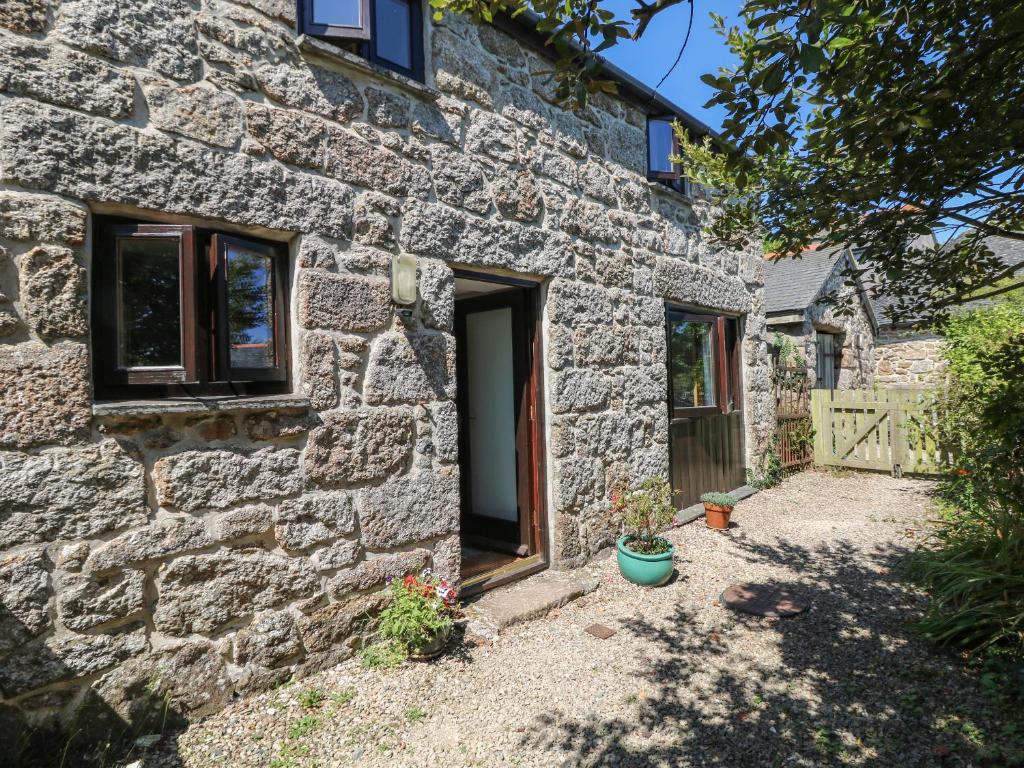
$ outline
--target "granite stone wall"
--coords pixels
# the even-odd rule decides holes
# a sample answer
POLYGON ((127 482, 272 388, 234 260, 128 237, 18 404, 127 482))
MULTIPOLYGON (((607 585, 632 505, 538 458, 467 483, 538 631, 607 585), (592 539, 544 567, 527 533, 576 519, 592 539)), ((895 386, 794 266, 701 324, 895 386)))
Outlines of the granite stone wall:
POLYGON ((942 354, 943 338, 935 333, 927 330, 921 331, 886 328, 876 339, 875 358, 876 362, 875 379, 877 383, 892 387, 933 387, 941 385, 945 381, 947 363, 942 354))
POLYGON ((541 71, 550 66, 524 45, 491 27, 456 19, 428 28, 426 86, 386 73, 335 47, 297 36, 291 0, 18 0, 0 7, 0 717, 16 711, 40 720, 90 711, 90 725, 138 720, 150 696, 186 713, 217 709, 233 696, 328 666, 352 654, 386 579, 426 567, 457 579, 459 506, 454 367, 454 264, 543 282, 548 504, 553 565, 575 567, 613 539, 606 503, 608 484, 620 477, 668 476, 664 301, 743 314, 747 455, 756 457, 773 429, 760 254, 712 250, 700 236, 709 205, 646 182, 644 115, 638 107, 605 95, 579 115, 555 107, 541 71), (94 404, 91 382, 88 279, 95 251, 95 215, 114 213, 146 220, 201 224, 289 243, 292 395, 207 406, 193 403, 94 404), (390 302, 389 264, 399 250, 418 256, 420 297, 410 319, 397 316, 390 302))

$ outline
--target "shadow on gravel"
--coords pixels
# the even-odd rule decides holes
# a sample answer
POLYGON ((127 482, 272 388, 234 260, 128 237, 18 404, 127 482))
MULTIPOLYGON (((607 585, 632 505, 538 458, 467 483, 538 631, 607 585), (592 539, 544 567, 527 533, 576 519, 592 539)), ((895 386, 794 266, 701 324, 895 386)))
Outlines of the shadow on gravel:
POLYGON ((813 551, 780 541, 771 545, 732 539, 742 557, 750 563, 785 566, 801 578, 771 582, 811 599, 811 610, 797 617, 779 620, 750 617, 721 608, 717 629, 706 629, 689 610, 679 606, 667 621, 635 620, 622 627, 650 643, 650 659, 623 678, 623 695, 640 685, 645 695, 630 706, 630 717, 565 717, 552 712, 538 715, 521 740, 521 747, 563 753, 565 766, 719 766, 733 768, 772 766, 1005 766, 1013 764, 998 746, 1000 715, 975 678, 962 670, 955 658, 931 652, 908 624, 919 616, 918 597, 899 582, 899 567, 910 548, 894 545, 865 554, 843 540, 813 551), (730 633, 746 627, 759 633, 769 652, 753 657, 745 650, 730 651, 730 633))

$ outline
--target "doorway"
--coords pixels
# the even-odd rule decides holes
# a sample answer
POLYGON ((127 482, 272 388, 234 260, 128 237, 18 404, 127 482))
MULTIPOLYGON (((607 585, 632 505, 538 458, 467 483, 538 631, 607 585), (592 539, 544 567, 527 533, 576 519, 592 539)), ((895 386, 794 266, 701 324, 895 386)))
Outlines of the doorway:
POLYGON ((677 509, 684 509, 698 503, 702 494, 711 491, 731 491, 745 485, 744 421, 741 386, 740 348, 742 337, 740 319, 669 306, 666 313, 669 380, 669 396, 671 484, 674 491, 673 500, 677 509))
POLYGON ((455 327, 457 359, 461 500, 462 592, 471 594, 543 569, 548 564, 545 551, 542 434, 540 412, 542 402, 539 345, 539 289, 534 283, 456 271, 455 284, 455 327))

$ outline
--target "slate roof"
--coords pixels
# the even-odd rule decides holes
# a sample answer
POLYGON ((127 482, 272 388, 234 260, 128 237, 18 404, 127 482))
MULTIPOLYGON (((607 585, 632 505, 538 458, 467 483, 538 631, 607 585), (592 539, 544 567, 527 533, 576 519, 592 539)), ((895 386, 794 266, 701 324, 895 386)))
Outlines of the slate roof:
POLYGON ((765 290, 766 312, 770 313, 790 311, 802 312, 814 302, 827 279, 831 274, 842 257, 845 248, 841 246, 820 250, 804 251, 799 258, 784 258, 776 260, 765 260, 765 290))
MULTIPOLYGON (((993 254, 1001 259, 1008 266, 1014 266, 1024 263, 1024 241, 994 236, 985 238, 986 245, 992 250, 993 254)), ((891 325, 892 322, 885 313, 888 307, 894 304, 892 297, 887 295, 880 296, 871 298, 871 304, 879 323, 883 325, 891 325)), ((920 315, 908 315, 900 317, 899 324, 913 323, 920 319, 920 315)), ((988 299, 975 302, 969 302, 963 306, 969 307, 984 306, 991 303, 988 299)), ((934 244, 934 239, 931 243, 924 243, 927 245, 934 244)))
POLYGON ((994 236, 990 236, 984 240, 988 246, 996 256, 1001 258, 1004 263, 1008 266, 1015 266, 1024 263, 1024 241, 994 236))

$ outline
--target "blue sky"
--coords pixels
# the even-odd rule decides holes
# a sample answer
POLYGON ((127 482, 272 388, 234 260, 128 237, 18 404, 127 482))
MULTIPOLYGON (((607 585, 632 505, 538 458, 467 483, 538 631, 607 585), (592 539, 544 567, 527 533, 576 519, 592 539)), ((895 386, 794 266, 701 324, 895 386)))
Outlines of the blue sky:
MULTIPOLYGON (((711 21, 708 14, 712 10, 727 18, 727 23, 736 23, 742 3, 738 0, 694 0, 694 20, 690 39, 678 65, 658 91, 713 128, 718 130, 726 113, 719 108, 704 110, 703 105, 712 94, 712 90, 698 79, 703 73, 715 73, 720 66, 733 64, 733 60, 722 38, 711 30, 711 21)), ((649 86, 654 87, 669 69, 677 56, 685 34, 689 15, 689 5, 682 3, 664 11, 653 20, 640 42, 624 41, 605 52, 608 59, 649 86)), ((629 0, 611 0, 607 6, 621 17, 628 18, 629 9, 636 5, 629 0)))

